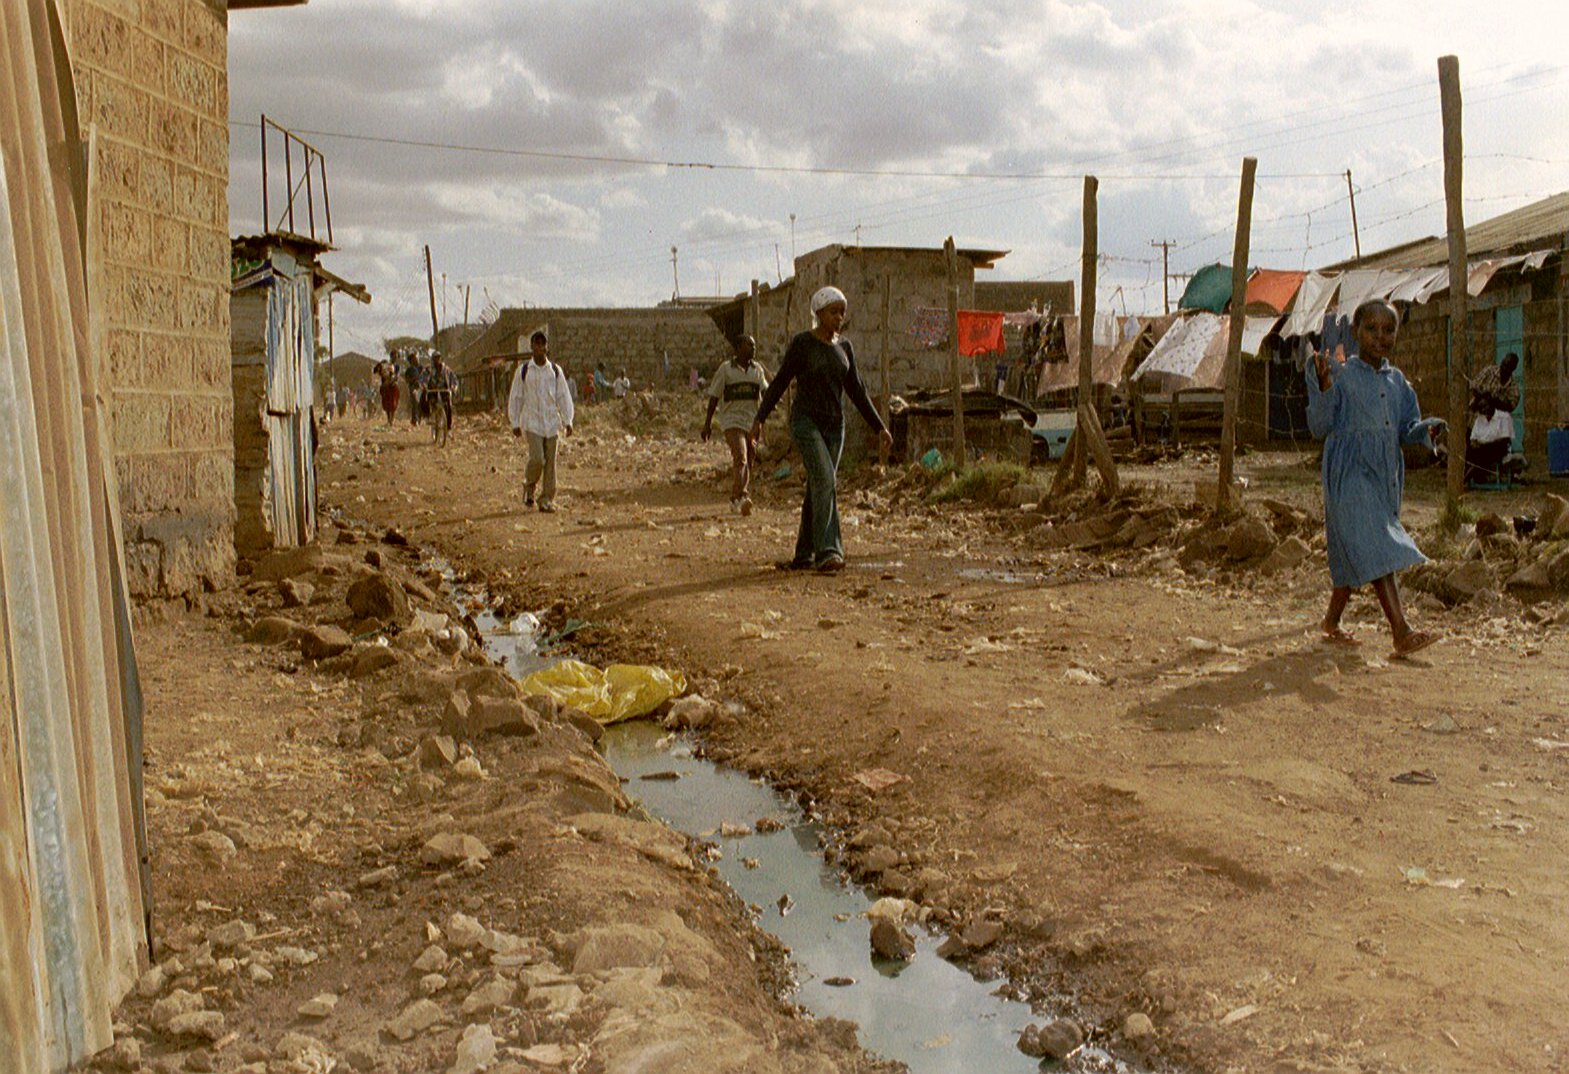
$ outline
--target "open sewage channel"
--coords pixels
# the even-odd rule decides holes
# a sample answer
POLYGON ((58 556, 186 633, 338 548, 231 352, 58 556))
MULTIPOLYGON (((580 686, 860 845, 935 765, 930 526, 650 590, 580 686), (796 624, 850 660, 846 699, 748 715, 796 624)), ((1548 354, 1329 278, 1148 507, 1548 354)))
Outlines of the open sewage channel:
MULTIPOLYGON (((788 948, 797 985, 793 999, 813 1014, 857 1022, 861 1044, 872 1052, 905 1063, 913 1074, 1023 1074, 1056 1069, 1109 1074, 1135 1074, 1139 1069, 1093 1044, 1086 1044, 1063 1062, 1030 1058, 1017 1049, 1018 1038, 1028 1024, 1050 1022, 1060 1011, 1040 1013, 936 954, 942 938, 915 926, 916 957, 900 963, 875 956, 869 947, 867 913, 876 901, 827 862, 823 849, 828 834, 794 802, 761 780, 702 758, 694 741, 645 718, 609 726, 598 747, 633 799, 652 817, 689 836, 716 846, 713 866, 744 904, 761 910, 755 922, 788 948), (782 822, 775 830, 757 831, 752 825, 765 816, 782 822)), ((528 612, 509 620, 497 614, 487 592, 458 582, 450 565, 438 559, 430 562, 447 578, 459 607, 481 607, 472 615, 486 653, 517 680, 566 656, 558 652, 541 652, 542 629, 538 618, 528 612)))

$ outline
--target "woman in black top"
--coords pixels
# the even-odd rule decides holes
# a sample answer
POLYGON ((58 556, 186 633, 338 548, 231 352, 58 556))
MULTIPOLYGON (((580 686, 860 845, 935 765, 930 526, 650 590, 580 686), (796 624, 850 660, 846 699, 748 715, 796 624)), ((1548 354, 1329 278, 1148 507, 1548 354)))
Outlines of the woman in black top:
POLYGON ((836 499, 837 467, 844 440, 843 398, 847 394, 870 426, 877 429, 885 448, 892 448, 892 436, 880 417, 858 375, 850 342, 838 335, 847 315, 847 299, 837 288, 830 286, 818 290, 810 300, 815 327, 792 338, 778 373, 762 399, 750 434, 754 443, 760 438, 764 422, 792 381, 797 387, 789 418, 789 429, 802 455, 807 480, 794 558, 786 565, 791 569, 814 568, 822 573, 842 570, 845 564, 836 499))

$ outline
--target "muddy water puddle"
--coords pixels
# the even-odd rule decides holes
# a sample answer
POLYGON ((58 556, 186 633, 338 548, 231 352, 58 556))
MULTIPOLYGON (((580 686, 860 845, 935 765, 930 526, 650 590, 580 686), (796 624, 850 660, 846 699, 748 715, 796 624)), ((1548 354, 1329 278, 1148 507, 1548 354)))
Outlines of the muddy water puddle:
MULTIPOLYGON (((755 909, 757 923, 789 948, 798 984, 794 999, 814 1014, 856 1021, 861 1043, 870 1050, 905 1063, 914 1074, 968 1074, 979 1071, 1023 1074, 1048 1069, 1131 1074, 1132 1068, 1099 1048, 1085 1046, 1064 1064, 1042 1063, 1017 1051, 1017 1038, 1026 1025, 1052 1019, 997 993, 1000 982, 985 983, 935 954, 942 938, 913 927, 918 952, 910 962, 888 962, 870 953, 868 912, 874 901, 825 861, 822 828, 766 783, 699 757, 691 743, 646 720, 610 726, 599 747, 631 797, 650 814, 675 829, 717 846, 714 867, 740 898, 755 909)), ((560 656, 541 644, 541 623, 530 612, 510 617, 478 609, 472 614, 486 652, 517 679, 549 665, 560 656)), ((430 561, 448 578, 454 597, 465 607, 480 609, 491 605, 484 590, 456 582, 447 563, 430 561)))
MULTIPOLYGON (((626 783, 625 790, 652 815, 679 830, 717 844, 720 853, 713 866, 741 899, 759 910, 758 924, 788 946, 798 974, 796 1000, 814 1014, 854 1020, 860 1027, 860 1042, 870 1050, 905 1063, 917 1074, 1037 1072, 1042 1064, 1019 1053, 1015 1043, 1026 1024, 1045 1020, 1023 1003, 994 995, 1000 982, 984 983, 934 953, 941 939, 916 928, 917 954, 909 963, 890 962, 871 955, 867 914, 874 900, 846 882, 821 854, 822 829, 765 783, 697 757, 690 745, 647 720, 611 726, 601 744, 605 757, 626 783), (778 830, 756 831, 757 820, 780 822, 778 830)), ((1098 1049, 1084 1048, 1064 1068, 1086 1071, 1126 1071, 1130 1069, 1098 1049)))

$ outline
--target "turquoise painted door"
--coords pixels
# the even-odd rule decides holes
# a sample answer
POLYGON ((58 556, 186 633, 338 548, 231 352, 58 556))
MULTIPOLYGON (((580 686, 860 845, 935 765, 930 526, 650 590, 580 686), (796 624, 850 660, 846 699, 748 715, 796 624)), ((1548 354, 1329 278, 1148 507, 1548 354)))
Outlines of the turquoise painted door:
POLYGON ((1523 307, 1516 305, 1496 308, 1495 313, 1495 363, 1501 362, 1508 353, 1515 353, 1519 358, 1513 380, 1520 386, 1520 401, 1513 414, 1514 432, 1511 450, 1520 453, 1523 449, 1526 379, 1523 340, 1523 307))

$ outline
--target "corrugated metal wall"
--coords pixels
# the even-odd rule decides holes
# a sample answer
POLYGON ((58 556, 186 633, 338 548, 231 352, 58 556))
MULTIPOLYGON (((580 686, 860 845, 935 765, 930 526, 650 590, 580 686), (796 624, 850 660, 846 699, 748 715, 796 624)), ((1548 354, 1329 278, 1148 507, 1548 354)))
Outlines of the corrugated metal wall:
POLYGON ((317 531, 313 417, 315 353, 314 295, 310 266, 299 263, 282 251, 272 252, 275 273, 268 285, 266 371, 267 394, 265 419, 268 435, 269 459, 267 497, 275 545, 281 547, 302 545, 314 540, 317 531))
POLYGON ((50 0, 0 2, 0 431, 0 869, 0 1063, 19 1074, 59 1070, 111 1043, 110 1010, 133 982, 144 953, 144 894, 139 832, 140 723, 106 422, 90 345, 87 285, 95 253, 86 249, 80 224, 88 187, 59 20, 50 0))

